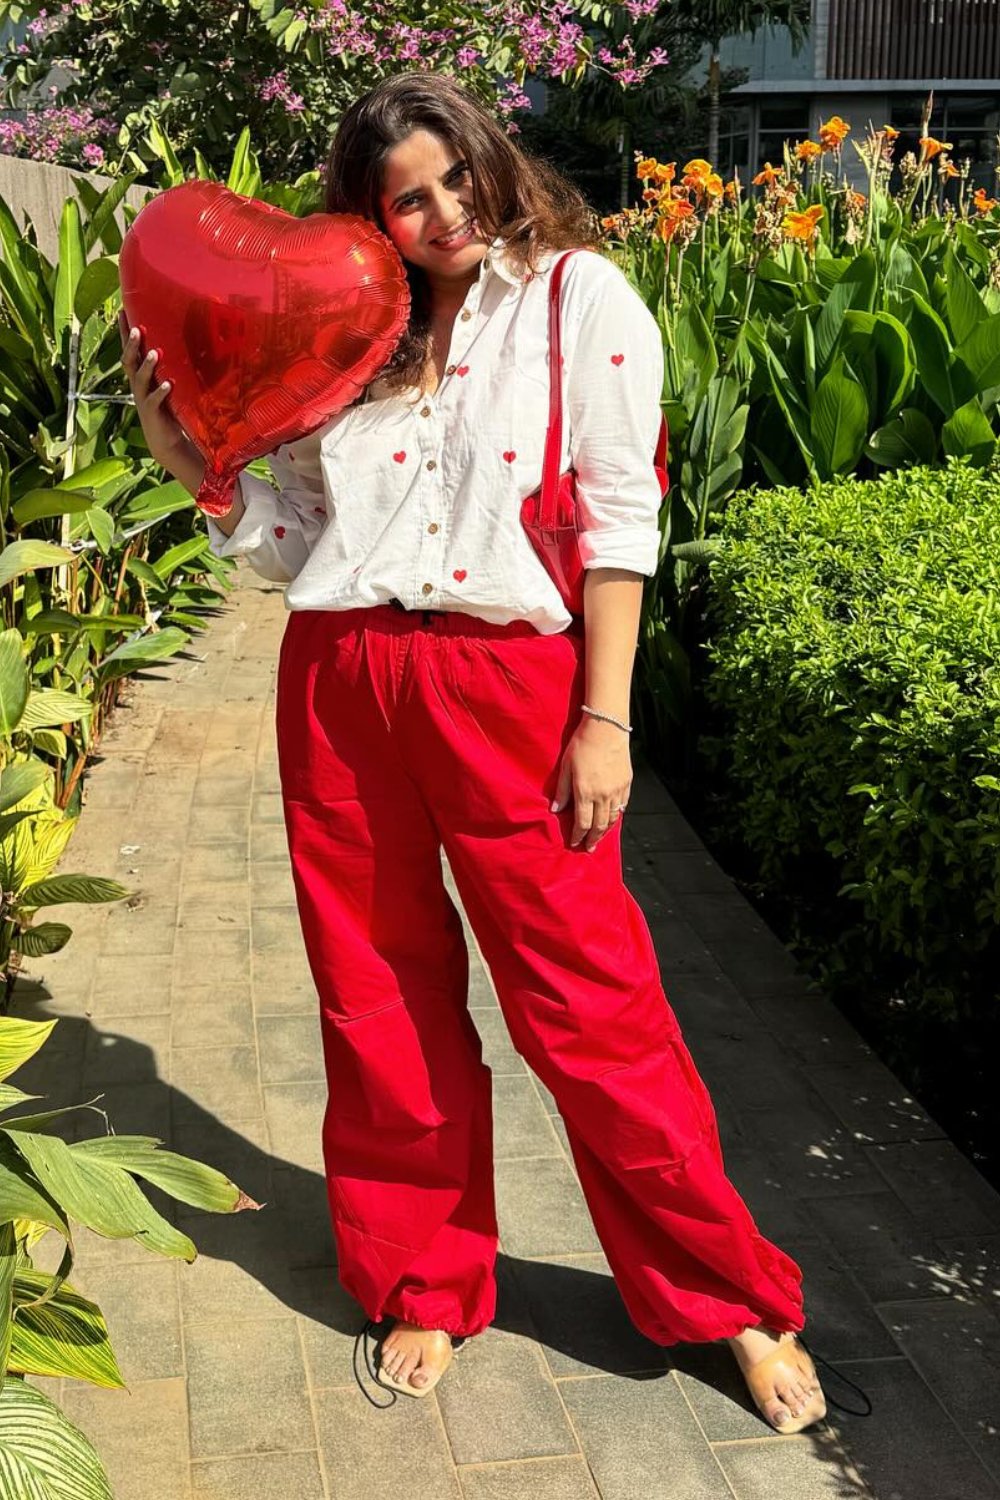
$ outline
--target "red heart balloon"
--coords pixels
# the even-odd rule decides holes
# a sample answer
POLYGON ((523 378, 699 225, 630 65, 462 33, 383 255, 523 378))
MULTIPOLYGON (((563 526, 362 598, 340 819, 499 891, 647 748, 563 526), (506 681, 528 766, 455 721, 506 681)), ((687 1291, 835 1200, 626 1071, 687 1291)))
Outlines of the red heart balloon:
POLYGON ((386 364, 409 320, 410 294, 404 266, 392 242, 370 221, 355 215, 313 214, 301 220, 273 206, 237 195, 217 182, 192 181, 162 192, 142 209, 122 241, 119 264, 124 308, 130 325, 142 328, 145 346, 158 349, 157 378, 171 381, 170 409, 206 459, 206 477, 196 500, 210 516, 229 510, 237 474, 248 462, 316 429, 353 401, 386 364))

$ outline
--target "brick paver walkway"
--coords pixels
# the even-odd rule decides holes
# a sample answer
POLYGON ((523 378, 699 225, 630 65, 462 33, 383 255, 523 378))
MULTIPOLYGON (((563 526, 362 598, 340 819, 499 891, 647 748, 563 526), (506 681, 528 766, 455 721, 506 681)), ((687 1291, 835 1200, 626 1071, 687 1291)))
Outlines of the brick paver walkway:
POLYGON ((72 943, 19 989, 16 1014, 63 1017, 49 1046, 17 1082, 63 1103, 100 1094, 116 1131, 149 1133, 223 1168, 266 1208, 227 1219, 177 1212, 202 1252, 192 1267, 155 1259, 138 1247, 80 1235, 77 1284, 103 1304, 130 1392, 106 1392, 66 1381, 59 1395, 107 1460, 118 1500, 368 1500, 390 1492, 414 1500, 807 1500, 1000 1500, 1000 1200, 824 999, 807 993, 781 948, 719 870, 653 778, 641 775, 626 824, 628 877, 650 920, 672 1000, 718 1106, 729 1167, 763 1228, 803 1263, 813 1342, 866 1386, 877 1406, 870 1421, 841 1418, 812 1435, 777 1438, 749 1410, 725 1347, 657 1349, 631 1331, 601 1257, 550 1101, 508 1042, 483 966, 475 962, 470 999, 495 1077, 502 1300, 496 1326, 465 1348, 436 1398, 373 1411, 351 1382, 351 1349, 360 1314, 337 1287, 321 1177, 320 1124, 324 1090, 314 996, 298 933, 280 816, 272 732, 274 665, 284 614, 280 591, 246 576, 226 609, 183 660, 146 676, 106 737, 66 867, 120 876, 138 892, 129 907, 60 913, 77 928, 72 943))

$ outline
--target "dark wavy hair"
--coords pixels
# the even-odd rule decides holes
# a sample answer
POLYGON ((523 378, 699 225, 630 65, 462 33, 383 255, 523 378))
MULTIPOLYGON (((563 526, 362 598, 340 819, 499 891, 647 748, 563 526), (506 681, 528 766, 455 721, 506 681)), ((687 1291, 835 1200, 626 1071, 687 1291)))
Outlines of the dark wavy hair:
MULTIPOLYGON (((540 252, 599 246, 598 220, 581 193, 550 164, 518 147, 481 101, 448 74, 422 70, 389 77, 349 107, 339 123, 327 162, 325 208, 330 213, 358 213, 385 229, 380 204, 385 159, 393 148, 416 130, 423 128, 449 143, 469 163, 478 225, 488 243, 501 236, 516 270, 537 271, 540 252)), ((405 262, 411 293, 411 316, 406 332, 380 376, 391 389, 420 384, 430 352, 430 288, 424 270, 405 262)))

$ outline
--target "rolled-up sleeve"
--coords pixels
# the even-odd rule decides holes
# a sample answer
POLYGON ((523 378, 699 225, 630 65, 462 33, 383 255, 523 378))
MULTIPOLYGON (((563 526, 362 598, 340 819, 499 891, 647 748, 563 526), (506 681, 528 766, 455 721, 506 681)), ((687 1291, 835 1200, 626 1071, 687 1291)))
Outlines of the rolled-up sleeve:
POLYGON ((289 583, 299 574, 328 518, 320 460, 319 439, 314 436, 280 447, 268 460, 278 490, 263 479, 243 472, 238 480, 245 510, 231 536, 227 536, 210 518, 206 517, 211 550, 218 557, 243 556, 256 573, 272 582, 289 583))
POLYGON ((660 426, 664 365, 662 341, 657 322, 619 268, 601 257, 577 255, 568 263, 563 302, 563 337, 565 353, 564 412, 570 423, 570 451, 576 476, 580 523, 580 551, 585 568, 612 567, 652 576, 657 570, 660 540, 658 518, 662 498, 653 463, 660 426), (570 268, 585 260, 581 275, 571 281, 570 268))

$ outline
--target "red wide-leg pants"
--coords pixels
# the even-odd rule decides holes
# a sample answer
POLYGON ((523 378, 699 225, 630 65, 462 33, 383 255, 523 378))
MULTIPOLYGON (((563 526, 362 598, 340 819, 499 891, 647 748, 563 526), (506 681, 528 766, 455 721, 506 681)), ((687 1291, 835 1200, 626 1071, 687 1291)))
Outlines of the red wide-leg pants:
POLYGON ((525 622, 501 628, 459 613, 427 617, 384 608, 292 612, 283 639, 278 682, 277 729, 285 816, 303 937, 319 996, 329 1096, 322 1141, 341 1280, 372 1319, 388 1315, 466 1336, 482 1331, 494 1315, 497 1231, 492 1182, 491 1078, 467 1006, 467 957, 461 922, 442 880, 442 845, 495 986, 515 1046, 558 1101, 592 1218, 629 1313, 643 1333, 661 1344, 718 1339, 758 1322, 780 1330, 802 1328, 801 1273, 792 1259, 762 1237, 724 1169, 713 1109, 664 995, 648 927, 622 880, 619 832, 609 832, 592 853, 567 847, 573 812, 551 813, 559 764, 583 702, 582 633, 542 635, 525 622))

